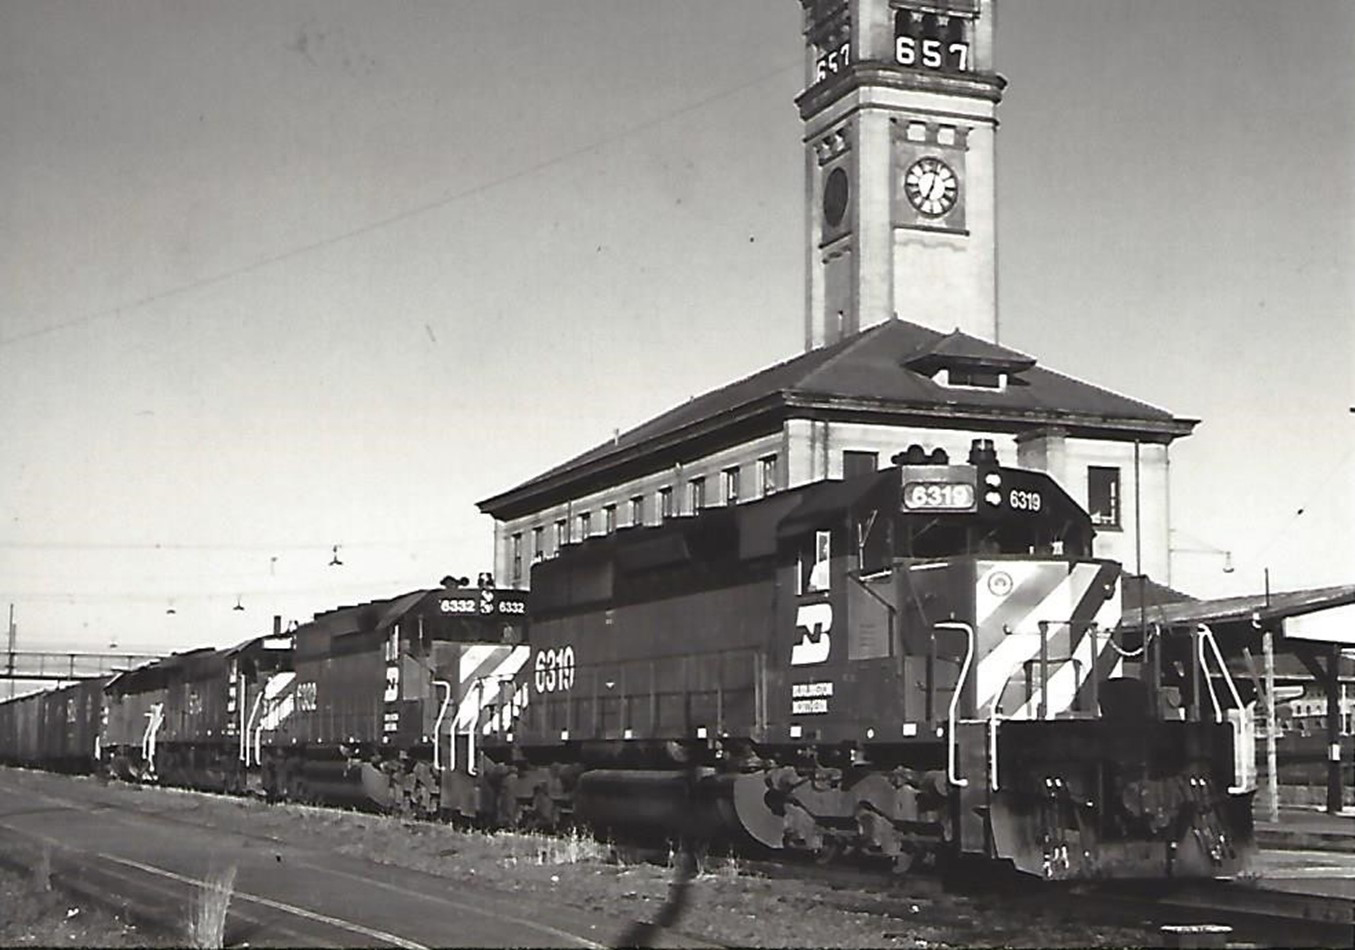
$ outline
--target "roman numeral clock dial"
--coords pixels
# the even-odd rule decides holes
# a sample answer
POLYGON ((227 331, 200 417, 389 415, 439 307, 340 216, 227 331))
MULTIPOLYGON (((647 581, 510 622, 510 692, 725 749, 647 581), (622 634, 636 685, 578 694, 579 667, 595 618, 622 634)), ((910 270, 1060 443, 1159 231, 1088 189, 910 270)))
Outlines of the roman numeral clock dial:
POLYGON ((919 159, 905 170, 903 182, 905 195, 910 204, 921 214, 931 217, 940 217, 950 211, 954 206, 958 197, 959 185, 957 176, 951 167, 939 158, 928 156, 919 159))

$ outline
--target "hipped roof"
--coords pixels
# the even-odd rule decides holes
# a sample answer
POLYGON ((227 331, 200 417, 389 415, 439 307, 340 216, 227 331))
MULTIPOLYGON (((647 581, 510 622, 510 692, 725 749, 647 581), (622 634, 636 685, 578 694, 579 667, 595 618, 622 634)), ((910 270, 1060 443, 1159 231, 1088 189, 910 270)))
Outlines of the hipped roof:
POLYGON ((1074 436, 1166 443, 1193 430, 1197 420, 1179 418, 1162 409, 1042 367, 1029 355, 955 331, 946 334, 901 320, 889 320, 831 345, 810 351, 692 399, 516 487, 479 503, 480 510, 502 519, 517 516, 780 429, 786 418, 831 419, 1014 432, 1058 425, 1074 436), (1009 374, 1004 390, 945 387, 933 378, 941 366, 988 369, 1009 374))

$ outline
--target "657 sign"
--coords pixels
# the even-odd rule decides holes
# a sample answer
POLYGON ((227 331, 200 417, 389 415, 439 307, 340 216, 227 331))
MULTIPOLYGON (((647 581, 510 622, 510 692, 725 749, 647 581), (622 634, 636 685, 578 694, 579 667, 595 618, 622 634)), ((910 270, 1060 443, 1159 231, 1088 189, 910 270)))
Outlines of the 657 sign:
POLYGON ((963 72, 970 70, 970 47, 967 42, 942 40, 938 38, 921 38, 908 34, 898 34, 895 39, 895 60, 898 65, 911 68, 922 68, 931 70, 963 72))

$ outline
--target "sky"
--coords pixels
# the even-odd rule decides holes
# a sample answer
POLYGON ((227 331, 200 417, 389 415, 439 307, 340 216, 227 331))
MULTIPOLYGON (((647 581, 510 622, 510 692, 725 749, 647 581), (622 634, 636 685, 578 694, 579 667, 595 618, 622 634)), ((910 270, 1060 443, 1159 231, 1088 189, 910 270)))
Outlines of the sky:
MULTIPOLYGON (((165 651, 236 643, 284 620, 489 569, 492 525, 474 504, 698 394, 803 350, 803 157, 794 98, 804 85, 800 9, 797 0, 234 1, 0 0, 0 610, 13 603, 19 649, 165 651)), ((1008 81, 997 142, 1000 340, 1053 368, 1202 422, 1172 449, 1173 585, 1203 596, 1281 590, 1355 581, 1355 5, 1339 0, 1000 0, 995 60, 1008 81)))

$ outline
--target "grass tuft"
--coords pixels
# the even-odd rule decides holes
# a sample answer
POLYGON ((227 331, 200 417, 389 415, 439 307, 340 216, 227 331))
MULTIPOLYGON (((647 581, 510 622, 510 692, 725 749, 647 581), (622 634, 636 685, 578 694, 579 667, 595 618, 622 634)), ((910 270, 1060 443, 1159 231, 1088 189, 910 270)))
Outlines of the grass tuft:
POLYGON ((236 867, 232 866, 225 870, 209 876, 200 886, 192 901, 189 925, 189 945, 200 950, 219 950, 225 946, 225 932, 229 906, 233 895, 236 867))
POLYGON ((31 871, 33 885, 38 892, 50 892, 52 888, 51 877, 52 873, 51 850, 50 846, 44 846, 31 871))

